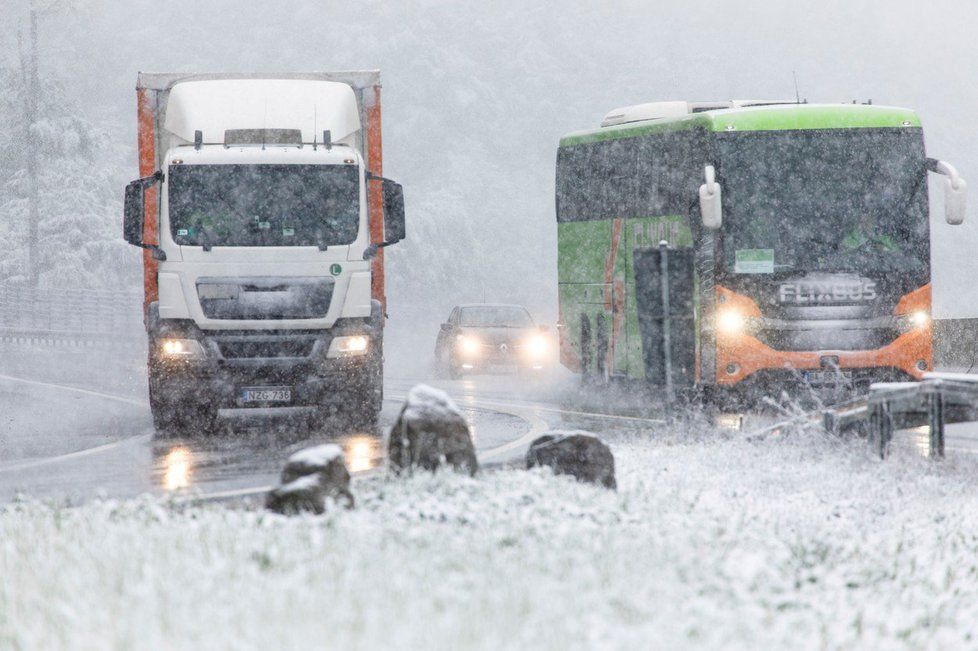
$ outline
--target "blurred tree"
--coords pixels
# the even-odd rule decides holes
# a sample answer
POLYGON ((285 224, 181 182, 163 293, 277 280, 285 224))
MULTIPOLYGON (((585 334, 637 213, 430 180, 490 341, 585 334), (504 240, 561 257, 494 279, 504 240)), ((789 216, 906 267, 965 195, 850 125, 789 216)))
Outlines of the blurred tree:
POLYGON ((119 219, 121 204, 112 174, 119 162, 108 133, 82 117, 59 83, 41 77, 36 95, 36 112, 33 116, 26 110, 32 85, 20 69, 0 68, 0 122, 0 241, 5 242, 5 254, 0 261, 0 284, 27 286, 109 288, 133 263, 120 236, 119 219), (31 251, 32 213, 37 216, 35 245, 36 277, 32 277, 31 251))

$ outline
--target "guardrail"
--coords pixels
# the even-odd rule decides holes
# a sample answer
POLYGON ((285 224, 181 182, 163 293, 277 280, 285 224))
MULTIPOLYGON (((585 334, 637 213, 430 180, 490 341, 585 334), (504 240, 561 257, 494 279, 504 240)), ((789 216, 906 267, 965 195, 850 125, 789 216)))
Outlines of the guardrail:
POLYGON ((18 343, 41 343, 67 345, 94 345, 131 342, 143 339, 142 298, 140 293, 85 290, 33 291, 17 288, 0 288, 0 341, 18 343))
POLYGON ((863 428, 881 458, 885 458, 895 430, 926 426, 929 430, 929 456, 938 460, 945 456, 945 426, 949 424, 978 421, 978 374, 929 372, 920 382, 873 383, 868 395, 839 406, 820 412, 812 418, 821 418, 823 427, 832 434, 863 428))

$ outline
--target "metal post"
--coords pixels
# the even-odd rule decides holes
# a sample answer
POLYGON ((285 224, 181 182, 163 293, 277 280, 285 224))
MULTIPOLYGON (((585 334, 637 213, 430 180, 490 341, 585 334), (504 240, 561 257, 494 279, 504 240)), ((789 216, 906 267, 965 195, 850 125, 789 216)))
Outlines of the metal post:
POLYGON ((839 433, 839 427, 838 418, 834 412, 830 410, 822 410, 823 427, 827 433, 835 435, 839 433))
POLYGON ((945 456, 944 435, 944 399, 938 384, 935 391, 928 396, 928 417, 930 432, 929 440, 930 446, 929 454, 931 458, 942 458, 945 456))
POLYGON ((673 381, 671 351, 671 314, 669 290, 668 242, 663 240, 659 242, 660 260, 660 271, 661 301, 663 321, 662 337, 666 393, 667 401, 671 404, 675 399, 673 381))
POLYGON ((26 161, 28 200, 28 238, 27 272, 29 285, 33 290, 38 287, 40 265, 39 256, 39 189, 37 153, 41 143, 35 136, 34 127, 38 120, 38 112, 40 88, 38 69, 38 42, 37 13, 32 2, 29 17, 29 42, 25 52, 21 52, 25 95, 25 111, 26 161))
POLYGON ((889 403, 885 401, 879 405, 879 430, 880 436, 879 440, 880 444, 880 458, 885 459, 888 451, 888 447, 892 436, 893 423, 890 412, 889 403))

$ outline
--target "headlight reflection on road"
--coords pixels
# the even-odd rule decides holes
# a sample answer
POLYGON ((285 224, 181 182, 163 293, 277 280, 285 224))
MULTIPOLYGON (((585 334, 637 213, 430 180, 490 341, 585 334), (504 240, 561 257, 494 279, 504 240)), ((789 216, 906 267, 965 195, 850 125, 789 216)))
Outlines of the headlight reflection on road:
POLYGON ((171 450, 166 456, 164 460, 164 477, 163 484, 166 490, 171 491, 178 490, 189 486, 192 466, 192 454, 189 449, 182 447, 178 447, 171 450))
POLYGON ((349 471, 353 473, 370 469, 378 465, 380 460, 380 440, 377 436, 361 435, 351 437, 344 445, 346 463, 349 471))

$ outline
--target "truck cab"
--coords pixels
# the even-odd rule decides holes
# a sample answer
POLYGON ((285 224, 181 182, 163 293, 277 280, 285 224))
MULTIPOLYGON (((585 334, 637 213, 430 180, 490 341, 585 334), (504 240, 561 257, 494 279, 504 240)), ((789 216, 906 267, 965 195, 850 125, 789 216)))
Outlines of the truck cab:
POLYGON ((403 194, 399 185, 380 176, 379 81, 367 72, 285 77, 141 75, 139 88, 141 173, 147 174, 127 186, 124 230, 127 241, 145 249, 145 319, 149 344, 149 395, 155 423, 159 430, 215 429, 221 408, 310 407, 321 418, 338 411, 365 425, 374 424, 382 402, 384 305, 382 248, 404 238, 403 194))

